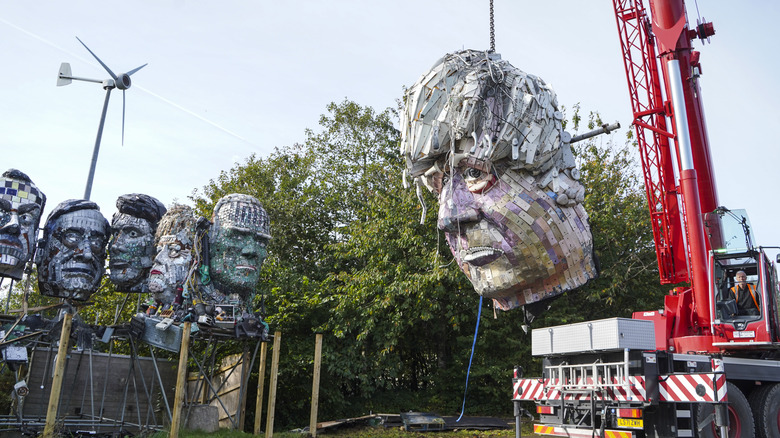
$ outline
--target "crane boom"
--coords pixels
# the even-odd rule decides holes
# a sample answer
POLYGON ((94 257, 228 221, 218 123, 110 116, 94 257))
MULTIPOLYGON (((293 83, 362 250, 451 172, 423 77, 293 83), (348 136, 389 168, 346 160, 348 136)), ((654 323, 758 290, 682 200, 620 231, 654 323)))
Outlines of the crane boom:
POLYGON ((714 35, 713 26, 700 25, 693 31, 688 30, 683 0, 649 0, 652 16, 648 16, 641 0, 613 0, 624 60, 653 231, 661 280, 665 284, 689 282, 693 293, 693 332, 698 333, 709 325, 709 313, 707 260, 710 242, 706 239, 702 212, 712 212, 717 206, 717 195, 698 81, 699 72, 698 53, 691 49, 691 38, 714 35), (667 127, 666 116, 673 121, 667 127))
POLYGON ((634 119, 633 123, 635 128, 655 243, 661 284, 671 284, 689 281, 687 259, 684 249, 684 230, 680 215, 670 142, 674 135, 666 126, 667 111, 663 97, 650 22, 641 0, 614 0, 616 16, 634 119))

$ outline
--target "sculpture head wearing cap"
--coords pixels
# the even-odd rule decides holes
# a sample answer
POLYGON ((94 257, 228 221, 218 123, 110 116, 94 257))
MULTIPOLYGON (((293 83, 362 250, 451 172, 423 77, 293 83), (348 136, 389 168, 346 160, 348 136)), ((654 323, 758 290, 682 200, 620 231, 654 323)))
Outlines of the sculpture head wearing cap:
POLYGON ((259 281, 259 271, 267 255, 266 245, 270 237, 269 218, 261 204, 256 198, 243 194, 229 194, 219 200, 214 208, 210 238, 209 250, 211 274, 212 278, 221 292, 227 294, 236 293, 246 299, 253 292, 259 281))
POLYGON ((25 264, 33 257, 39 223, 45 204, 46 197, 32 182, 27 175, 16 169, 10 169, 0 176, 0 276, 12 278, 18 280, 22 277, 25 264))

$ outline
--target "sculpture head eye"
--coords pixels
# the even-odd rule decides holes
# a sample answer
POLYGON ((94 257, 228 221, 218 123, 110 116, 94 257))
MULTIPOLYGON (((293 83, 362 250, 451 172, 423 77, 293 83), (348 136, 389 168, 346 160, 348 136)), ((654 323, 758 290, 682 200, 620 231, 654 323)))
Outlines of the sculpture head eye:
POLYGON ((472 167, 464 168, 463 177, 465 182, 470 192, 475 193, 482 193, 490 188, 495 183, 496 179, 494 174, 472 167))
POLYGON ((478 169, 474 168, 467 168, 464 173, 464 177, 467 181, 481 178, 484 174, 484 172, 478 169))

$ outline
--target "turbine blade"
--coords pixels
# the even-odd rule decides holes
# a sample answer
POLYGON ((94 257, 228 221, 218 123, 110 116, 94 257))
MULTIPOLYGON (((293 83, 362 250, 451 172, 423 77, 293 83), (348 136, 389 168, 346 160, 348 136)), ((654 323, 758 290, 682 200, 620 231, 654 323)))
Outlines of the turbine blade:
POLYGON ((147 63, 145 64, 140 66, 130 71, 129 71, 125 73, 129 76, 133 74, 141 69, 147 65, 149 64, 147 63))
POLYGON ((122 139, 121 144, 123 147, 124 141, 125 119, 125 91, 127 91, 123 89, 123 104, 122 123, 122 139))
POLYGON ((86 44, 77 37, 76 36, 77 39, 101 65, 111 76, 115 81, 117 81, 117 77, 107 65, 93 52, 86 46, 86 44))

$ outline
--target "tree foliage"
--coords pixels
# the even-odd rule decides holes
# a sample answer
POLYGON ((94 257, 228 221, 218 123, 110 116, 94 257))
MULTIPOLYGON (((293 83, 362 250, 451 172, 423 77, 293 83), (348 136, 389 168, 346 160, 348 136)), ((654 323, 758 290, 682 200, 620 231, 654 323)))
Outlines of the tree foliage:
MULTIPOLYGON (((266 158, 253 157, 225 172, 192 196, 202 213, 208 212, 220 196, 237 191, 257 197, 269 213, 273 235, 259 290, 265 294, 266 319, 273 329, 283 332, 277 417, 281 424, 304 425, 308 414, 314 333, 325 333, 320 413, 323 418, 347 417, 372 411, 433 410, 450 414, 459 412, 479 302, 469 282, 455 265, 430 212, 420 225, 421 206, 414 192, 401 187, 402 161, 398 151, 399 133, 393 126, 393 110, 380 112, 347 100, 329 105, 317 131, 307 129, 305 142, 276 150, 266 158)), ((629 316, 631 311, 660 306, 660 290, 646 205, 629 144, 601 146, 594 140, 578 148, 577 153, 588 194, 586 200, 602 276, 552 304, 552 309, 538 321, 537 327, 608 316, 629 316), (594 305, 581 306, 583 299, 594 305)), ((469 413, 511 414, 510 394, 512 366, 539 369, 530 354, 530 337, 522 332, 518 313, 494 314, 491 302, 484 302, 466 406, 469 413)), ((573 118, 575 130, 582 121, 576 110, 573 118)), ((423 200, 431 207, 435 199, 426 193, 423 200)), ((589 124, 598 123, 597 115, 590 115, 589 124)))
MULTIPOLYGON (((403 168, 393 110, 378 111, 346 100, 329 105, 318 130, 306 130, 304 142, 276 149, 266 157, 253 156, 223 172, 191 196, 200 214, 208 217, 218 198, 230 193, 244 193, 258 198, 269 214, 273 236, 262 272, 256 304, 274 331, 282 332, 276 415, 278 427, 299 427, 308 422, 315 333, 325 334, 319 407, 321 418, 340 418, 381 411, 431 410, 450 415, 460 411, 480 300, 455 263, 436 225, 435 208, 419 224, 422 208, 414 190, 403 188, 401 178, 403 168)), ((613 316, 629 316, 633 311, 659 308, 661 295, 647 207, 630 142, 620 145, 597 139, 576 146, 596 250, 601 277, 553 302, 550 309, 533 324, 538 327, 613 316)), ((539 372, 540 362, 530 356, 530 335, 523 333, 519 311, 497 313, 488 299, 483 304, 467 395, 466 413, 511 416, 511 371, 516 364, 525 367, 529 376, 539 372)), ((113 324, 117 305, 125 299, 105 280, 102 291, 94 296, 95 305, 79 311, 87 323, 113 324)), ((601 124, 595 113, 583 121, 576 107, 570 123, 576 131, 581 123, 601 124)), ((136 306, 132 295, 119 321, 126 321, 136 306)), ((237 342, 219 346, 225 354, 241 350, 237 342)), ((428 192, 422 195, 428 207, 437 203, 428 192)))

